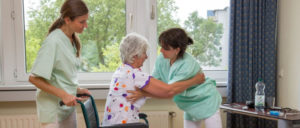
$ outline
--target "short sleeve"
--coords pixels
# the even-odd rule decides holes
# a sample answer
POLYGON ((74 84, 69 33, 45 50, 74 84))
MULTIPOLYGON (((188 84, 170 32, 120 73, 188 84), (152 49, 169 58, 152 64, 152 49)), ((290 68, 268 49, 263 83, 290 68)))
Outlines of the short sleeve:
POLYGON ((159 80, 161 79, 161 77, 158 69, 159 65, 158 67, 158 61, 156 61, 152 74, 153 77, 159 80))
POLYGON ((134 82, 135 86, 141 89, 145 87, 145 86, 149 84, 151 76, 147 73, 142 72, 141 70, 134 70, 133 74, 134 82))
POLYGON ((154 68, 152 72, 152 77, 156 78, 154 79, 162 80, 162 76, 160 75, 163 75, 159 72, 161 72, 160 67, 161 69, 161 63, 163 60, 162 59, 162 55, 160 54, 157 58, 156 62, 155 63, 154 68))
POLYGON ((180 81, 189 79, 195 76, 197 72, 202 72, 202 70, 200 66, 196 60, 195 62, 192 58, 191 60, 183 60, 181 64, 176 65, 176 68, 171 71, 170 79, 171 80, 167 83, 170 84, 180 81))
POLYGON ((48 80, 50 80, 53 69, 55 63, 56 47, 56 43, 54 42, 48 41, 50 40, 45 40, 45 41, 42 45, 42 46, 39 51, 36 59, 32 68, 31 73, 38 76, 48 80))

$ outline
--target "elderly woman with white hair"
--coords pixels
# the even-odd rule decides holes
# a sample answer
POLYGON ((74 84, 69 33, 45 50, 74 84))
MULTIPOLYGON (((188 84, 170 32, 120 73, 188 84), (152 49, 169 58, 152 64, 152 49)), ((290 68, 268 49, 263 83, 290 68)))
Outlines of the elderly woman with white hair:
POLYGON ((148 73, 143 72, 140 68, 142 67, 144 62, 147 58, 147 54, 146 53, 149 47, 147 39, 144 37, 135 33, 130 33, 121 41, 120 48, 120 53, 121 59, 123 63, 114 73, 111 80, 110 89, 107 97, 102 125, 107 126, 115 124, 121 124, 139 122, 139 118, 138 115, 140 107, 144 104, 146 99, 142 98, 133 103, 125 99, 129 95, 131 94, 127 92, 130 90, 140 89, 154 96, 161 98, 170 98, 179 93, 192 86, 203 82, 204 81, 200 75, 200 73, 194 77, 187 80, 174 83, 169 86, 165 83, 156 79, 151 77, 148 73))

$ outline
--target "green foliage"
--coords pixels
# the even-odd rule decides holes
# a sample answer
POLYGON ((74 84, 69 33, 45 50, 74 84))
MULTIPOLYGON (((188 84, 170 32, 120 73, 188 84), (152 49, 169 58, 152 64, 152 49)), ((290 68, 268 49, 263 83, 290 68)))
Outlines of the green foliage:
POLYGON ((158 16, 157 25, 157 34, 159 34, 164 31, 170 28, 176 27, 180 27, 179 23, 179 19, 178 18, 177 19, 175 15, 177 12, 178 8, 175 4, 175 1, 173 0, 157 0, 157 12, 158 16))
POLYGON ((176 17, 177 12, 178 8, 175 4, 175 0, 157 0, 158 6, 157 8, 158 12, 158 19, 157 24, 158 28, 158 34, 162 33, 161 32, 170 28, 179 27, 184 29, 188 32, 190 37, 194 40, 194 44, 188 47, 188 48, 187 52, 191 53, 199 62, 202 66, 219 66, 222 60, 221 59, 221 52, 219 49, 220 45, 220 40, 222 36, 223 33, 222 24, 218 24, 216 23, 211 19, 205 19, 198 16, 198 12, 196 11, 190 14, 190 15, 186 21, 184 21, 184 26, 180 26, 179 23, 180 20, 176 17))
MULTIPOLYGON (((125 22, 126 18, 125 9, 125 0, 84 0, 88 6, 90 12, 89 17, 88 23, 89 27, 85 31, 85 32, 79 35, 80 39, 83 41, 82 44, 83 46, 88 45, 92 45, 91 49, 82 49, 82 56, 91 58, 86 60, 89 68, 88 71, 92 71, 90 69, 96 70, 99 63, 105 67, 109 65, 110 62, 105 60, 109 60, 104 54, 104 49, 110 45, 115 46, 116 43, 119 44, 122 38, 126 33, 126 26, 125 22), (88 53, 92 52, 93 54, 88 53)), ((118 63, 117 61, 113 63, 118 63)), ((114 69, 109 71, 114 71, 114 69)), ((116 60, 118 59, 113 59, 116 60)))
POLYGON ((38 9, 32 9, 27 12, 27 15, 28 13, 30 19, 27 24, 26 29, 25 35, 26 37, 26 62, 27 72, 30 72, 31 69, 41 44, 47 35, 48 31, 48 29, 52 23, 53 22, 58 18, 59 10, 58 6, 62 5, 63 0, 58 0, 54 2, 51 0, 42 0, 40 1, 41 3, 39 4, 45 5, 37 8, 38 9))
POLYGON ((105 65, 104 65, 100 63, 99 62, 99 67, 94 67, 92 68, 92 72, 109 72, 113 71, 118 68, 121 64, 119 48, 119 44, 115 43, 115 44, 108 46, 107 47, 102 49, 103 52, 105 57, 105 62, 109 62, 105 65))
MULTIPOLYGON (((108 63, 119 63, 119 59, 112 59, 116 62, 108 62, 104 60, 107 60, 103 50, 110 45, 115 46, 120 43, 121 39, 125 35, 126 31, 125 26, 125 0, 84 0, 89 9, 89 14, 88 27, 83 33, 78 35, 82 44, 82 52, 81 56, 82 61, 81 70, 84 71, 96 71, 98 67, 99 63, 105 67, 110 67, 108 63)), ((59 10, 64 0, 41 0, 41 6, 36 9, 32 9, 27 12, 29 19, 26 31, 26 45, 27 67, 27 71, 29 72, 36 57, 36 55, 42 42, 46 37, 50 26, 60 15, 59 10)), ((114 69, 109 71, 116 70, 114 69)))
POLYGON ((192 13, 184 23, 184 27, 189 34, 189 36, 193 39, 194 43, 193 45, 189 46, 188 51, 190 53, 197 59, 202 66, 219 66, 222 60, 221 59, 221 50, 219 50, 220 45, 220 40, 222 37, 223 32, 222 25, 223 24, 218 24, 214 22, 212 18, 205 19, 198 16, 198 12, 196 11, 192 13))
MULTIPOLYGON (((37 56, 38 49, 40 49, 40 45, 39 44, 41 41, 41 39, 34 38, 30 38, 25 41, 29 43, 26 43, 26 61, 27 59, 26 63, 27 67, 26 71, 29 72, 30 72, 30 71, 35 59, 37 56)), ((26 37, 29 37, 33 34, 29 32, 27 34, 26 32, 26 37)))
MULTIPOLYGON (((88 28, 83 33, 78 35, 82 43, 81 58, 82 62, 81 66, 81 70, 85 72, 110 72, 115 70, 121 63, 119 55, 119 43, 126 33, 126 23, 125 0, 84 0, 89 9, 89 13, 88 28)), ((157 22, 158 34, 169 28, 176 27, 181 27, 185 29, 194 40, 194 44, 189 47, 188 51, 198 59, 202 65, 216 66, 220 64, 221 51, 217 48, 220 46, 220 39, 222 35, 222 24, 216 24, 213 20, 200 18, 196 12, 192 13, 184 23, 184 27, 179 25, 179 20, 176 16, 178 8, 175 4, 174 0, 157 0, 157 4, 158 18, 157 22)), ((36 9, 32 9, 27 12, 29 16, 29 20, 26 24, 26 56, 27 72, 29 72, 35 59, 41 44, 47 35, 50 26, 60 15, 60 8, 64 0, 41 0, 41 6, 36 9)))

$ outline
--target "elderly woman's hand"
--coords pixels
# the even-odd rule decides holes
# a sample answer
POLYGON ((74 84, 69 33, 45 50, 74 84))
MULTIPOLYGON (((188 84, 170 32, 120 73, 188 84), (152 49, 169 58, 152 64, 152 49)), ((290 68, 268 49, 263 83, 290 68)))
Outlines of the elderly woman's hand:
POLYGON ((126 97, 127 101, 131 102, 132 104, 138 100, 139 99, 144 97, 143 91, 140 89, 136 87, 135 86, 135 90, 128 90, 127 92, 132 94, 130 95, 129 95, 126 97))

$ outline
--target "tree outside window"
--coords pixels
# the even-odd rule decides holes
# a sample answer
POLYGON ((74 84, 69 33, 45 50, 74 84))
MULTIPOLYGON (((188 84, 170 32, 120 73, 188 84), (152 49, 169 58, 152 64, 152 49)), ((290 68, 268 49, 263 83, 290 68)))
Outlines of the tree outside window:
MULTIPOLYGON (((83 33, 79 35, 82 44, 81 63, 81 72, 113 72, 121 63, 119 56, 119 44, 121 40, 126 34, 126 0, 84 0, 90 10, 89 14, 88 27, 83 33)), ((158 34, 167 29, 173 27, 180 27, 186 30, 190 36, 194 39, 194 43, 187 51, 193 55, 197 59, 202 66, 215 67, 220 65, 222 61, 221 43, 220 41, 223 35, 223 24, 215 22, 214 18, 208 18, 206 19, 200 16, 197 11, 190 13, 187 19, 183 21, 179 18, 175 16, 179 8, 176 4, 176 0, 157 0, 157 12, 158 16, 157 25, 158 34)), ((35 0, 36 4, 34 7, 30 4, 34 0, 24 0, 25 6, 25 29, 26 51, 26 67, 27 72, 30 72, 32 66, 42 42, 47 35, 48 29, 53 21, 55 21, 59 16, 59 10, 64 0, 35 0)))

